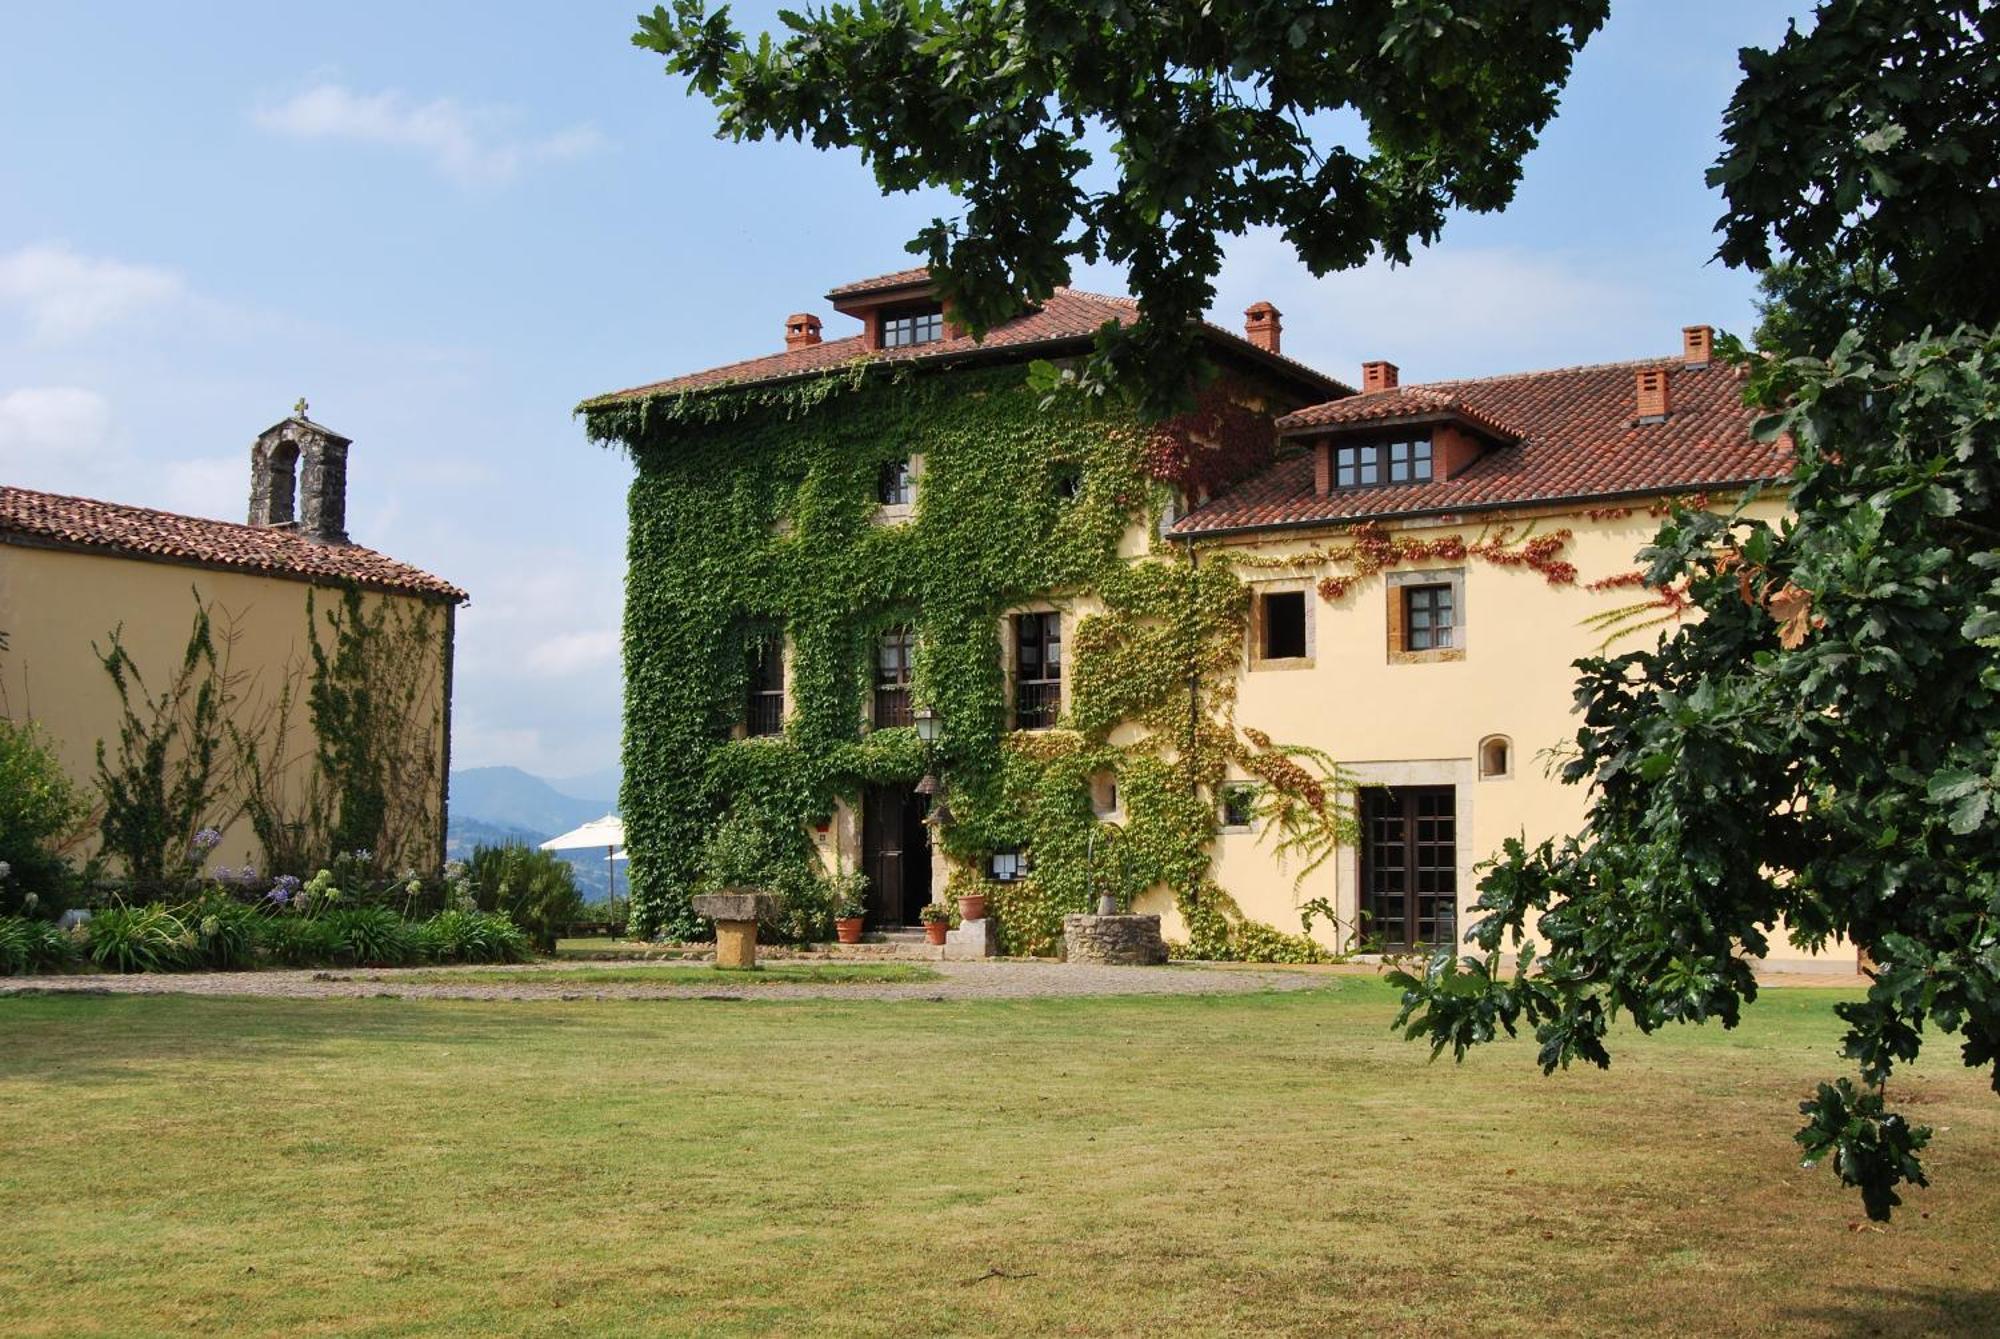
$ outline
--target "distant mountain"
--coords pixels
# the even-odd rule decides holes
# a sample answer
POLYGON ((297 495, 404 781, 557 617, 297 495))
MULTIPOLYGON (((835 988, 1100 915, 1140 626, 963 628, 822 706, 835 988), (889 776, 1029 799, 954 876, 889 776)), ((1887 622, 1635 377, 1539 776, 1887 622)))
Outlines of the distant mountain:
MULTIPOLYGON (((468 857, 475 847, 514 843, 536 846, 543 840, 615 811, 616 800, 581 798, 518 768, 501 766, 452 771, 449 781, 448 859, 468 857)), ((575 870, 577 886, 587 901, 602 901, 610 890, 611 875, 602 849, 558 852, 575 870)), ((621 861, 616 874, 618 890, 624 892, 626 871, 621 861)))
POLYGON ((558 789, 542 778, 513 767, 501 766, 454 770, 449 777, 449 812, 455 826, 460 815, 483 823, 526 830, 548 837, 615 811, 615 798, 581 798, 558 789))
POLYGON ((621 793, 622 768, 616 764, 590 772, 574 776, 550 778, 548 783, 563 794, 582 797, 601 796, 609 797, 615 804, 621 793))

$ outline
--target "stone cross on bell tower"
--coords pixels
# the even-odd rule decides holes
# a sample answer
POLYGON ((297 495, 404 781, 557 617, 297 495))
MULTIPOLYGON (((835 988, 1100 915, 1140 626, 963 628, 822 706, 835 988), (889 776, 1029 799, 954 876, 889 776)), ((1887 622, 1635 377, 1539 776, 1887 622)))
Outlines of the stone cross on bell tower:
POLYGON ((259 435, 252 447, 249 523, 256 526, 296 526, 303 535, 320 543, 341 544, 349 542, 345 530, 345 495, 347 451, 351 441, 307 419, 303 396, 295 406, 295 413, 259 435), (294 516, 294 496, 299 504, 294 516))

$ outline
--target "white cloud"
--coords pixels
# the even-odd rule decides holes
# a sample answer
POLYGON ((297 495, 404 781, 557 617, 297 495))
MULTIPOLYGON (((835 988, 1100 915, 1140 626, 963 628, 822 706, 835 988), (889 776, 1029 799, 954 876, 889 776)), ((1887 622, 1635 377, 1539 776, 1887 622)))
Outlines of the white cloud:
POLYGON ((621 646, 620 634, 616 628, 588 630, 548 636, 530 645, 523 659, 523 668, 530 674, 549 677, 561 677, 615 662, 621 646))
POLYGON ((601 146, 602 137, 587 124, 532 138, 513 137, 504 132, 511 115, 498 109, 466 107, 447 97, 419 103, 395 91, 361 94, 335 83, 323 82, 282 102, 255 110, 252 121, 267 131, 302 139, 336 139, 386 145, 421 153, 450 178, 467 185, 508 182, 526 167, 583 156, 601 146))
POLYGON ((31 461, 57 457, 77 457, 102 450, 110 436, 112 417, 109 402, 100 394, 79 387, 27 387, 0 394, 0 467, 11 476, 31 461))
POLYGON ((31 245, 0 257, 0 303, 21 309, 36 338, 53 341, 80 337, 182 296, 185 290, 182 279, 172 271, 110 259, 82 256, 66 245, 31 245))
POLYGON ((240 456, 214 456, 170 461, 161 469, 155 491, 161 508, 186 514, 236 521, 245 520, 250 475, 247 450, 240 456))

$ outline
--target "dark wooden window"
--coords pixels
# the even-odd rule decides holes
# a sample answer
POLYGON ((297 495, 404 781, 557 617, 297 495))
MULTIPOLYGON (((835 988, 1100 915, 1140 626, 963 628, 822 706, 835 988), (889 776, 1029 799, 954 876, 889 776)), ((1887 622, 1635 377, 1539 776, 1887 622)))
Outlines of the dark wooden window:
POLYGON ((1015 653, 1015 726, 1020 729, 1052 728, 1061 712, 1061 640, 1060 615, 1054 611, 1014 615, 1015 653))
POLYGON ((905 458, 882 464, 878 476, 878 502, 884 505, 908 505, 912 503, 914 494, 914 479, 910 460, 905 458))
POLYGON ((1454 646, 1455 614, 1452 585, 1447 584, 1407 586, 1403 589, 1405 651, 1417 651, 1449 648, 1454 646))
POLYGON ((1222 826, 1233 828, 1248 828, 1254 822, 1256 804, 1259 794, 1257 786, 1247 783, 1232 783, 1224 786, 1222 793, 1222 826))
POLYGON ((1334 485, 1345 488, 1429 481, 1433 476, 1432 444, 1428 436, 1395 441, 1384 441, 1333 446, 1334 485))
POLYGON ((944 334, 941 309, 931 308, 884 313, 882 320, 882 343, 885 348, 895 348, 934 342, 942 339, 944 334))
POLYGON ((1361 852, 1364 934, 1388 948, 1408 948, 1456 941, 1456 822, 1454 789, 1447 787, 1372 787, 1361 790, 1362 847, 1361 852))
POLYGON ((1261 595, 1262 659, 1303 658, 1307 653, 1305 592, 1300 591, 1282 591, 1261 595))
POLYGON ((878 728, 912 724, 911 688, 913 637, 910 627, 900 625, 884 630, 879 636, 876 650, 873 723, 878 728))
POLYGON ((784 663, 782 634, 768 631, 753 638, 748 648, 748 690, 745 720, 746 734, 753 736, 775 735, 783 732, 784 663))

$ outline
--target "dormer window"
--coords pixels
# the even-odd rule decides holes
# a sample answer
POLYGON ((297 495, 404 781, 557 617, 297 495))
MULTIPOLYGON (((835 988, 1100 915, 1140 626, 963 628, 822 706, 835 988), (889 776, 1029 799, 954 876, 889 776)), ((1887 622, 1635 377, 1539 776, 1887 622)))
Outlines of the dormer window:
POLYGON ((1429 435, 1394 441, 1381 441, 1333 447, 1333 482, 1335 487, 1348 488, 1430 481, 1433 477, 1433 446, 1429 435))
POLYGON ((886 348, 897 348, 936 342, 944 338, 944 326, 941 307, 933 306, 918 308, 892 309, 881 314, 881 347, 886 348))

